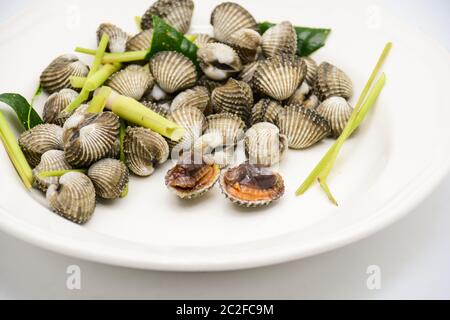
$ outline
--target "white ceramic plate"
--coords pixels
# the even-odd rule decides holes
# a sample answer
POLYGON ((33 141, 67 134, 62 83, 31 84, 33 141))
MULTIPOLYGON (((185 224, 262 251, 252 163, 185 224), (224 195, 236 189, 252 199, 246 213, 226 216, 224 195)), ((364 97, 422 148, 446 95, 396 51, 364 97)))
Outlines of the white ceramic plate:
MULTIPOLYGON (((306 151, 290 151, 280 168, 286 182, 286 196, 275 205, 257 210, 239 209, 224 198, 217 187, 205 197, 191 202, 180 201, 165 189, 163 178, 170 164, 162 167, 152 177, 145 179, 132 178, 129 195, 125 200, 99 204, 91 221, 85 226, 75 225, 50 212, 45 206, 44 197, 36 191, 31 194, 24 190, 4 150, 0 147, 0 227, 5 231, 36 245, 64 254, 111 264, 139 268, 192 271, 238 269, 278 263, 324 252, 358 240, 383 228, 403 216, 433 190, 445 175, 450 164, 449 131, 450 104, 448 92, 449 70, 449 53, 421 34, 403 25, 380 7, 364 1, 239 1, 260 20, 290 20, 298 25, 331 27, 333 31, 326 46, 313 56, 319 61, 327 60, 345 69, 354 81, 356 94, 360 92, 386 41, 393 41, 394 47, 384 69, 389 79, 375 109, 356 136, 346 144, 329 182, 340 204, 338 208, 331 205, 317 185, 301 198, 294 197, 295 189, 325 152, 332 142, 326 141, 306 151)), ((96 26, 109 20, 135 34, 134 16, 143 13, 151 1, 131 1, 127 7, 110 1, 75 0, 68 3, 61 1, 43 1, 0 26, 0 92, 18 92, 31 98, 40 73, 55 56, 72 51, 76 45, 94 47, 96 26)), ((218 1, 197 1, 193 26, 208 29, 209 14, 218 1)), ((12 113, 2 104, 1 109, 8 113, 13 123, 17 124, 12 113)), ((90 57, 81 57, 87 62, 91 63, 90 57)))

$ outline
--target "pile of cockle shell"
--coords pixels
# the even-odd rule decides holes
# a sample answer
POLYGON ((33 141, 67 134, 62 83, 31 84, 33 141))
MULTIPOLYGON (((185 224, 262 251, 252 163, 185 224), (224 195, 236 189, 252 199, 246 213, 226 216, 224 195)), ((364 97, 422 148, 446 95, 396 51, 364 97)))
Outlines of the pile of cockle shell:
MULTIPOLYGON (((50 95, 44 106, 43 118, 46 123, 24 133, 18 141, 34 170, 36 186, 46 192, 50 207, 64 217, 78 223, 85 223, 93 213, 97 198, 114 199, 119 197, 128 183, 130 172, 138 176, 150 176, 158 165, 179 156, 178 163, 166 173, 166 186, 181 198, 190 199, 204 194, 218 182, 222 191, 233 203, 249 207, 265 205, 280 198, 284 192, 283 178, 269 168, 282 160, 288 149, 306 149, 327 137, 338 137, 352 114, 352 108, 347 101, 352 94, 352 85, 348 75, 328 62, 317 63, 310 57, 301 58, 296 55, 297 37, 292 22, 281 22, 260 35, 255 18, 239 4, 227 2, 219 5, 212 11, 211 18, 214 34, 196 34, 195 42, 198 47, 198 61, 202 71, 198 70, 192 61, 180 53, 169 51, 156 53, 148 62, 129 64, 111 76, 105 84, 122 95, 132 97, 187 130, 180 142, 171 141, 150 130, 130 124, 126 130, 124 141, 125 163, 120 162, 119 117, 108 111, 95 114, 86 112, 86 105, 81 106, 72 115, 65 114, 61 111, 76 98, 77 93, 70 85, 69 76, 86 76, 90 69, 75 56, 66 54, 55 59, 41 75, 41 87, 50 95), (243 139, 248 161, 228 169, 235 147, 243 139), (59 177, 40 177, 39 173, 44 171, 77 169, 88 169, 87 174, 71 172, 59 177)), ((150 7, 142 18, 142 32, 132 37, 111 23, 100 24, 97 33, 99 39, 104 32, 110 36, 108 51, 115 52, 144 50, 149 47, 152 33, 152 15, 158 15, 182 33, 189 32, 194 8, 193 0, 159 0, 150 7)))

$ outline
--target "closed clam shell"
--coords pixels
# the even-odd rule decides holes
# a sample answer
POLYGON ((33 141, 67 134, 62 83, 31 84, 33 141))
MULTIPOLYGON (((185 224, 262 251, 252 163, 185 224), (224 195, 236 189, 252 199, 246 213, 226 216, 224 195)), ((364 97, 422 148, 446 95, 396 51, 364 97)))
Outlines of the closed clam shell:
POLYGON ((159 134, 147 129, 140 127, 128 127, 126 131, 124 142, 124 151, 126 159, 126 163, 130 171, 139 176, 150 176, 154 171, 155 165, 164 163, 169 158, 169 147, 165 139, 159 134))
POLYGON ((60 126, 53 124, 42 124, 36 126, 31 129, 24 132, 19 136, 18 142, 27 160, 32 167, 36 166, 40 163, 42 154, 50 150, 63 150, 63 139, 62 141, 63 130, 60 126))
POLYGON ((191 0, 158 0, 146 11, 142 17, 141 24, 142 29, 144 30, 152 28, 152 17, 155 15, 160 17, 166 22, 177 30, 182 33, 187 33, 190 27, 194 9, 194 2, 191 0))
POLYGON ((315 86, 319 100, 323 101, 329 98, 329 97, 336 96, 344 98, 348 100, 352 95, 352 83, 350 79, 342 70, 331 64, 326 62, 324 62, 319 65, 317 72, 317 78, 315 86))
POLYGON ((287 101, 287 104, 297 104, 301 105, 305 102, 309 95, 311 91, 310 87, 306 81, 303 81, 302 83, 293 94, 287 101))
POLYGON ((149 29, 142 31, 129 39, 126 44, 126 51, 140 51, 148 49, 150 47, 153 31, 152 29, 149 29))
POLYGON ((106 85, 110 87, 116 91, 120 94, 130 97, 136 100, 140 100, 148 90, 152 89, 154 82, 153 76, 151 74, 148 69, 148 67, 136 65, 129 65, 124 69, 117 72, 113 74, 107 82, 106 85))
POLYGON ((65 54, 54 59, 46 68, 42 73, 40 77, 40 83, 43 90, 49 94, 54 93, 66 88, 71 88, 70 79, 68 79, 72 76, 81 77, 86 77, 89 72, 89 67, 79 60, 77 56, 70 54, 65 54))
POLYGON ((142 101, 141 103, 153 111, 163 116, 163 117, 167 117, 170 112, 170 103, 162 102, 146 101, 142 101))
POLYGON ((44 122, 49 123, 56 124, 62 126, 67 118, 61 117, 61 113, 70 103, 74 101, 78 94, 77 92, 71 89, 62 89, 61 91, 54 93, 48 97, 44 105, 43 112, 43 118, 44 122))
POLYGON ((95 188, 96 195, 101 198, 106 199, 115 199, 119 197, 125 188, 129 180, 129 172, 127 166, 119 160, 107 158, 94 163, 89 169, 87 175, 91 180, 95 188))
POLYGON ((286 136, 280 134, 278 127, 272 123, 266 122, 261 122, 252 126, 245 134, 244 143, 246 152, 249 158, 250 163, 265 166, 272 166, 280 162, 285 155, 288 148, 288 144, 286 136))
POLYGON ((288 139, 289 148, 296 149, 305 149, 317 143, 329 135, 331 131, 329 124, 323 117, 313 110, 304 108, 304 107, 297 105, 289 105, 279 114, 278 121, 278 125, 281 134, 285 135, 288 139))
POLYGON ((42 155, 40 163, 34 168, 32 172, 34 181, 37 187, 41 190, 45 192, 49 186, 53 184, 57 185, 59 182, 59 177, 55 176, 51 177, 41 177, 39 174, 43 172, 55 171, 64 170, 69 170, 73 167, 67 162, 65 158, 64 151, 58 150, 49 150, 42 155))
POLYGON ((74 167, 86 167, 108 155, 116 142, 119 135, 120 122, 118 117, 111 112, 91 113, 80 113, 73 114, 66 122, 65 121, 63 135, 64 149, 67 161, 74 167))
POLYGON ((262 39, 262 50, 265 57, 270 57, 282 54, 293 55, 297 52, 297 35, 295 31, 294 27, 289 21, 284 21, 270 28, 263 34, 262 39))
POLYGON ((255 72, 253 80, 255 88, 260 92, 276 100, 282 101, 289 98, 296 90, 303 80, 306 74, 306 65, 301 59, 294 56, 289 56, 284 55, 280 56, 275 56, 260 62, 258 67, 255 72))
POLYGON ((230 113, 239 116, 246 124, 250 123, 251 113, 253 105, 253 93, 251 87, 246 82, 237 80, 230 78, 226 84, 215 89, 212 93, 211 100, 213 108, 216 113, 230 113))
POLYGON ((240 165, 223 171, 219 179, 219 184, 223 194, 231 201, 239 206, 250 207, 259 207, 267 205, 279 199, 283 196, 285 190, 284 181, 280 174, 263 167, 246 162, 240 165))
POLYGON ((334 138, 339 137, 343 131, 353 112, 353 109, 345 99, 340 97, 331 97, 324 101, 317 107, 316 111, 326 119, 330 125, 331 129, 331 133, 334 138))
POLYGON ((154 55, 150 61, 150 65, 151 71, 159 87, 168 93, 174 93, 194 86, 197 80, 197 73, 196 68, 192 62, 186 57, 178 52, 170 51, 163 51, 154 55))
POLYGON ((220 175, 220 168, 208 157, 200 154, 196 155, 188 154, 181 158, 178 164, 168 171, 165 177, 165 183, 169 190, 175 193, 180 199, 189 199, 196 198, 203 195, 211 189, 213 188, 220 175))
POLYGON ((195 107, 186 105, 175 110, 170 113, 168 119, 174 122, 179 125, 185 129, 185 133, 183 137, 177 142, 169 140, 169 145, 172 149, 176 147, 175 152, 190 150, 193 146, 195 141, 201 136, 206 124, 206 119, 202 111, 195 107))
POLYGON ((200 48, 206 45, 207 44, 217 42, 213 37, 208 34, 204 33, 193 33, 195 34, 191 34, 195 37, 194 43, 196 46, 200 48))
POLYGON ((231 47, 225 44, 219 43, 209 43, 200 48, 197 52, 197 56, 200 67, 207 77, 216 81, 222 81, 241 71, 243 66, 240 58, 237 52, 231 47))
POLYGON ((207 88, 200 86, 193 87, 195 88, 185 90, 176 96, 173 100, 171 104, 171 110, 174 111, 182 107, 187 106, 191 106, 197 108, 204 113, 211 104, 209 92, 207 88))
POLYGON ((315 60, 310 57, 304 57, 302 58, 305 63, 307 67, 307 73, 305 79, 308 83, 310 86, 314 86, 317 78, 317 74, 318 66, 315 60))
POLYGON ((262 99, 252 107, 252 125, 260 122, 267 122, 275 124, 278 118, 278 114, 283 110, 283 108, 280 103, 274 100, 265 98, 267 99, 262 99))
POLYGON ((130 36, 120 28, 114 24, 108 23, 101 23, 97 29, 97 42, 99 43, 104 33, 109 36, 109 40, 107 48, 110 52, 115 53, 122 53, 126 51, 127 43, 130 38, 130 36))
POLYGON ((211 115, 206 118, 207 122, 203 137, 209 136, 208 140, 213 141, 217 141, 213 147, 221 146, 227 146, 234 145, 243 138, 246 126, 240 117, 236 115, 228 113, 222 113, 218 114, 211 115))
POLYGON ((91 217, 94 212, 96 204, 95 189, 91 180, 84 174, 77 172, 69 172, 60 177, 58 185, 53 184, 48 187, 46 197, 49 205, 52 210, 63 217, 73 222, 80 224, 86 223, 91 217))
POLYGON ((255 61, 258 55, 258 50, 262 42, 262 38, 260 34, 256 31, 252 29, 240 29, 232 34, 228 39, 227 43, 235 49, 241 59, 242 63, 246 64, 255 61))
POLYGON ((235 3, 229 2, 224 2, 215 7, 211 15, 210 22, 214 29, 214 37, 218 40, 222 42, 226 42, 232 34, 239 30, 244 29, 249 29, 258 30, 258 25, 254 17, 244 8, 240 5, 235 3))

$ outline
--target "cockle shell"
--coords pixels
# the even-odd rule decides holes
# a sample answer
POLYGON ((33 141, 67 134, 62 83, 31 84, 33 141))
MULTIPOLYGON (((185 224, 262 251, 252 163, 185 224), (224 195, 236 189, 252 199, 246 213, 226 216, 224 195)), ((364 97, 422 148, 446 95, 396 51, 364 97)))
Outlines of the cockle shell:
POLYGON ((95 188, 96 195, 101 198, 106 199, 115 199, 119 197, 125 188, 129 180, 129 172, 127 166, 119 160, 107 158, 94 163, 89 169, 87 175, 91 180, 95 188))
POLYGON ((65 54, 54 59, 46 68, 42 73, 40 77, 40 83, 43 90, 49 94, 54 93, 66 88, 71 88, 70 81, 70 76, 86 77, 89 72, 89 67, 79 60, 77 56, 70 54, 65 54))
POLYGON ((152 29, 149 29, 142 31, 129 39, 126 44, 126 51, 138 51, 147 50, 150 46, 151 41, 152 39, 153 31, 152 29))
POLYGON ((194 44, 198 47, 200 48, 210 43, 218 42, 213 37, 208 34, 204 33, 195 33, 191 35, 194 36, 195 36, 194 44))
POLYGON ((255 72, 257 69, 259 65, 260 61, 255 61, 253 62, 248 64, 243 67, 243 69, 238 76, 237 79, 240 80, 247 82, 252 88, 254 87, 254 83, 253 81, 255 72))
POLYGON ((194 2, 191 0, 158 0, 146 11, 142 17, 141 24, 142 29, 144 30, 152 28, 153 21, 152 17, 155 15, 160 17, 166 22, 177 30, 182 33, 187 33, 190 27, 194 9, 194 2))
POLYGON ((120 122, 118 117, 111 112, 91 113, 80 113, 75 113, 65 122, 63 135, 64 149, 67 161, 74 167, 87 167, 93 163, 105 157, 111 150, 119 135, 120 122))
POLYGON ((306 74, 306 65, 299 57, 282 55, 283 56, 275 56, 260 62, 258 67, 255 72, 253 79, 255 88, 260 92, 276 100, 282 101, 289 98, 295 91, 303 80, 306 74))
POLYGON ((266 168, 246 162, 238 166, 223 171, 219 179, 220 186, 223 194, 234 203, 241 206, 250 207, 260 207, 269 204, 283 196, 285 189, 283 178, 278 174, 266 168))
POLYGON ((241 59, 242 63, 246 64, 255 61, 258 55, 258 50, 262 42, 262 38, 258 32, 252 29, 240 29, 232 34, 228 39, 227 43, 235 49, 241 59))
POLYGON ((109 36, 109 40, 107 48, 110 52, 115 53, 122 53, 126 51, 127 42, 130 38, 130 36, 120 28, 113 24, 109 23, 103 23, 98 26, 97 32, 97 41, 99 44, 102 37, 104 33, 109 36))
POLYGON ((77 92, 71 89, 62 89, 61 91, 54 93, 48 97, 44 105, 43 112, 43 118, 44 122, 49 123, 56 124, 62 126, 67 118, 61 116, 61 112, 78 96, 77 92))
POLYGON ((318 66, 315 60, 310 57, 304 57, 302 58, 305 63, 307 67, 307 73, 305 79, 308 83, 310 86, 314 86, 317 78, 317 74, 318 66))
POLYGON ((96 204, 95 191, 93 183, 85 174, 77 172, 69 172, 60 177, 58 185, 54 184, 49 186, 46 195, 47 200, 51 209, 58 214, 71 221, 80 224, 84 224, 90 219, 95 209, 96 204))
POLYGON ((170 112, 170 103, 163 102, 143 101, 141 103, 153 111, 163 116, 163 117, 167 117, 170 112))
POLYGON ((140 127, 128 127, 126 131, 124 142, 124 149, 126 160, 126 164, 131 172, 139 176, 150 176, 154 171, 156 165, 164 163, 169 158, 169 147, 165 139, 159 134, 147 129, 140 127))
POLYGON ((31 129, 24 132, 19 136, 18 142, 26 158, 31 166, 34 167, 40 163, 42 154, 50 150, 63 150, 63 139, 62 141, 63 130, 60 126, 53 124, 42 124, 36 126, 31 129))
POLYGON ((317 143, 329 135, 331 131, 329 124, 323 117, 313 110, 304 108, 304 107, 297 105, 288 105, 279 115, 277 123, 281 134, 287 136, 289 148, 296 149, 305 149, 317 143))
POLYGON ((67 162, 65 158, 64 151, 58 150, 49 150, 42 155, 41 160, 38 166, 33 169, 33 175, 34 181, 37 187, 41 190, 45 192, 49 186, 53 184, 58 185, 59 177, 55 176, 51 177, 41 177, 39 174, 43 172, 55 171, 64 170, 69 170, 73 167, 67 162))
POLYGON ((127 96, 139 101, 144 95, 148 90, 152 89, 154 82, 153 76, 151 74, 148 69, 148 67, 136 65, 129 65, 124 69, 117 72, 113 74, 107 82, 106 85, 110 87, 119 93, 119 94, 127 96))
POLYGON ((330 125, 331 129, 331 133, 334 138, 339 137, 343 131, 353 112, 353 109, 345 99, 340 97, 331 97, 324 101, 317 107, 316 111, 326 119, 330 125))
POLYGON ((197 57, 201 68, 207 77, 213 80, 219 81, 224 80, 241 71, 243 66, 238 54, 234 49, 227 45, 220 43, 209 43, 202 47, 197 52, 197 57))
POLYGON ((209 93, 208 88, 200 86, 193 87, 195 88, 185 90, 176 96, 173 100, 171 104, 171 110, 174 111, 182 107, 187 106, 191 106, 197 108, 204 113, 210 106, 211 102, 209 93))
POLYGON ((226 83, 226 79, 225 81, 218 81, 212 80, 205 75, 201 76, 197 83, 198 86, 201 86, 206 88, 210 94, 211 94, 214 89, 225 84, 226 83))
POLYGON ((220 168, 208 157, 201 154, 189 153, 182 157, 177 165, 168 171, 165 177, 165 182, 168 189, 174 192, 179 198, 186 199, 192 199, 203 195, 213 187, 217 181, 220 175, 220 168))
POLYGON ((226 84, 215 89, 212 93, 211 100, 213 108, 216 113, 230 113, 239 116, 245 123, 250 124, 251 112, 253 105, 253 93, 251 87, 246 82, 237 80, 230 78, 226 84))
POLYGON ((303 81, 302 83, 297 89, 291 97, 287 100, 287 104, 297 104, 301 105, 304 103, 311 91, 310 87, 306 81, 303 81))
POLYGON ((261 122, 254 125, 246 131, 244 141, 245 149, 251 163, 263 166, 272 166, 280 162, 285 155, 288 148, 288 144, 286 136, 280 134, 278 127, 272 123, 266 122, 261 122))
POLYGON ((324 62, 319 65, 317 72, 317 79, 315 85, 318 97, 322 102, 332 96, 338 96, 346 99, 347 101, 352 95, 352 83, 349 77, 340 69, 327 62, 324 62))
POLYGON ((302 106, 307 109, 315 109, 319 106, 320 102, 320 101, 316 95, 312 94, 303 102, 302 106))
POLYGON ((211 141, 210 146, 212 148, 220 146, 226 146, 235 145, 243 138, 246 126, 240 117, 236 115, 228 113, 221 113, 208 116, 206 119, 207 120, 206 127, 204 131, 204 135, 201 137, 205 140, 211 141), (212 141, 215 145, 211 145, 212 141))
POLYGON ((283 110, 283 108, 280 103, 274 100, 270 99, 261 99, 258 103, 253 106, 252 111, 252 124, 263 122, 267 122, 271 123, 276 124, 278 118, 278 114, 283 110))
POLYGON ((284 21, 270 28, 263 34, 262 39, 262 50, 265 57, 270 57, 282 54, 293 55, 297 52, 297 35, 295 31, 294 27, 289 21, 284 21))
POLYGON ((249 29, 258 30, 258 25, 254 17, 244 8, 240 5, 235 3, 229 2, 224 2, 215 7, 211 15, 210 22, 214 29, 214 37, 221 42, 226 42, 232 34, 239 30, 244 29, 249 29))
POLYGON ((194 86, 197 80, 197 73, 196 68, 192 62, 192 61, 180 53, 172 51, 163 51, 154 55, 150 61, 150 68, 155 80, 161 89, 168 93, 174 93, 194 86))

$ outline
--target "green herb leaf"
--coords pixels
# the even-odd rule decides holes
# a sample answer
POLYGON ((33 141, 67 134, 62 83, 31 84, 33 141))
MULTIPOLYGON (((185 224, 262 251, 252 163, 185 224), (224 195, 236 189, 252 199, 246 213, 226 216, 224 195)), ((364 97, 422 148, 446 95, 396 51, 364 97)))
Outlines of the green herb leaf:
POLYGON ((38 125, 44 123, 38 114, 32 107, 24 97, 18 94, 12 93, 5 93, 0 95, 0 101, 9 105, 16 113, 25 130, 28 130, 38 125))
MULTIPOLYGON (((310 28, 308 27, 294 26, 297 36, 297 55, 302 56, 308 56, 319 49, 324 46, 329 35, 332 29, 318 28, 310 28)), ((268 30, 268 29, 276 24, 268 22, 264 22, 259 24, 260 33, 262 34, 268 30)))

